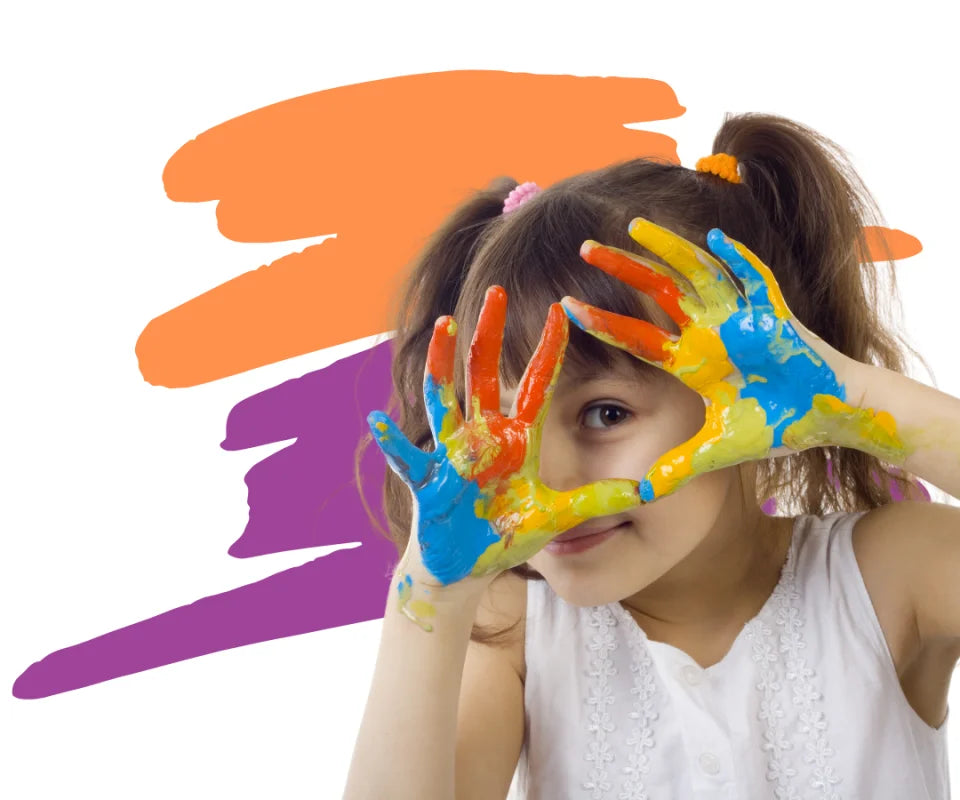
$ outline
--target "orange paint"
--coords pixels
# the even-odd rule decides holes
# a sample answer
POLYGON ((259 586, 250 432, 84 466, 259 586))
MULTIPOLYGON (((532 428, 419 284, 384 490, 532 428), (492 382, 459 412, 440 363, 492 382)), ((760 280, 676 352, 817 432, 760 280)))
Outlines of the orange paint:
POLYGON ((567 296, 563 300, 565 306, 583 319, 577 322, 594 336, 611 345, 625 350, 648 362, 662 366, 664 369, 671 370, 673 366, 672 338, 661 328, 645 321, 607 311, 581 302, 575 298, 567 296))
MULTIPOLYGON (((871 261, 877 262, 881 261, 905 259, 921 252, 922 248, 921 242, 911 235, 900 230, 876 226, 865 226, 863 230, 866 245, 871 261)), ((861 251, 860 257, 861 261, 865 260, 861 251)))
POLYGON ((493 286, 488 288, 469 351, 466 394, 474 408, 474 413, 491 412, 499 414, 500 402, 499 367, 503 333, 507 309, 507 294, 501 286, 493 286))
POLYGON ((655 264, 639 257, 634 253, 627 253, 616 248, 604 246, 592 241, 583 243, 579 253, 583 260, 648 295, 664 310, 679 327, 687 325, 691 320, 679 305, 684 295, 674 279, 651 268, 655 264))
POLYGON ((336 88, 280 102, 225 122, 184 145, 167 163, 163 177, 168 197, 181 202, 216 201, 219 232, 235 241, 268 243, 336 233, 338 237, 241 275, 165 313, 147 325, 135 348, 146 381, 171 387, 192 386, 389 329, 401 274, 432 232, 472 188, 484 188, 494 176, 506 174, 548 186, 562 177, 642 155, 678 162, 675 141, 662 134, 626 129, 624 123, 672 118, 684 113, 669 85, 656 80, 537 75, 489 71, 455 71, 401 77, 336 88))

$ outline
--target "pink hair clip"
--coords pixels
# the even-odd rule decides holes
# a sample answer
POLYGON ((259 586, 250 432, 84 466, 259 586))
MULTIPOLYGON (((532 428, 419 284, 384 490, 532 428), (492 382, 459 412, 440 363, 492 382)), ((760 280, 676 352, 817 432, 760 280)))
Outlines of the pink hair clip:
POLYGON ((531 181, 520 184, 510 192, 504 202, 502 213, 505 214, 513 211, 529 199, 539 193, 541 190, 536 183, 531 181))

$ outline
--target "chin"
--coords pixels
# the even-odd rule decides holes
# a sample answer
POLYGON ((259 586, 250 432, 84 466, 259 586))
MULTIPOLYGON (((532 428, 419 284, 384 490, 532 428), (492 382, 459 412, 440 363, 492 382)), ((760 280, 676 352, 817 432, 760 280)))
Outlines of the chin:
POLYGON ((571 605, 582 607, 600 606, 617 602, 639 591, 638 581, 642 581, 642 575, 626 567, 637 562, 643 556, 630 547, 632 543, 629 537, 618 536, 587 552, 570 555, 555 555, 543 550, 528 561, 529 566, 539 572, 558 596, 571 605))

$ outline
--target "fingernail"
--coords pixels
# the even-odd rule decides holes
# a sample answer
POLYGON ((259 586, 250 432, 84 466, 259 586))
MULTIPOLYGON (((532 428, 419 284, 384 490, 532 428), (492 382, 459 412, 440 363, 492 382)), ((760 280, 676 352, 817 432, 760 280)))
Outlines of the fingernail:
POLYGON ((653 502, 655 499, 655 494, 651 483, 648 479, 644 478, 640 483, 638 488, 639 494, 642 500, 647 503, 653 502))
POLYGON ((566 315, 571 322, 582 330, 586 330, 585 326, 579 320, 565 305, 561 304, 566 315))

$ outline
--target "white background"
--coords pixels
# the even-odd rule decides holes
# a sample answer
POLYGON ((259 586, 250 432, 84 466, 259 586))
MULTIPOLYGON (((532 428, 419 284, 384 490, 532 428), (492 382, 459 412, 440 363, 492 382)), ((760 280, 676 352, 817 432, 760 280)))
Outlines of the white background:
MULTIPOLYGON (((231 243, 216 233, 213 205, 178 204, 165 199, 160 174, 171 153, 197 133, 252 109, 317 90, 403 74, 467 68, 659 78, 671 84, 688 113, 681 118, 644 126, 673 136, 685 166, 706 154, 725 110, 781 113, 813 126, 846 147, 891 224, 919 237, 925 251, 899 266, 907 333, 934 368, 941 389, 960 395, 960 365, 956 356, 956 148, 953 30, 927 3, 909 2, 882 12, 876 4, 601 3, 594 0, 575 13, 532 3, 346 5, 332 7, 165 2, 152 4, 23 4, 3 22, 2 230, 3 422, 2 685, 8 687, 0 716, 0 795, 13 798, 340 797, 373 666, 379 621, 224 652, 38 701, 14 700, 8 689, 26 666, 49 652, 308 560, 314 553, 295 552, 242 561, 225 555, 246 522, 245 471, 268 451, 222 452, 225 415, 238 399, 334 360, 329 350, 196 388, 173 391, 146 385, 137 369, 133 344, 149 319, 225 280, 295 248, 231 243)), ((958 763, 958 736, 951 732, 951 758, 958 763)))

